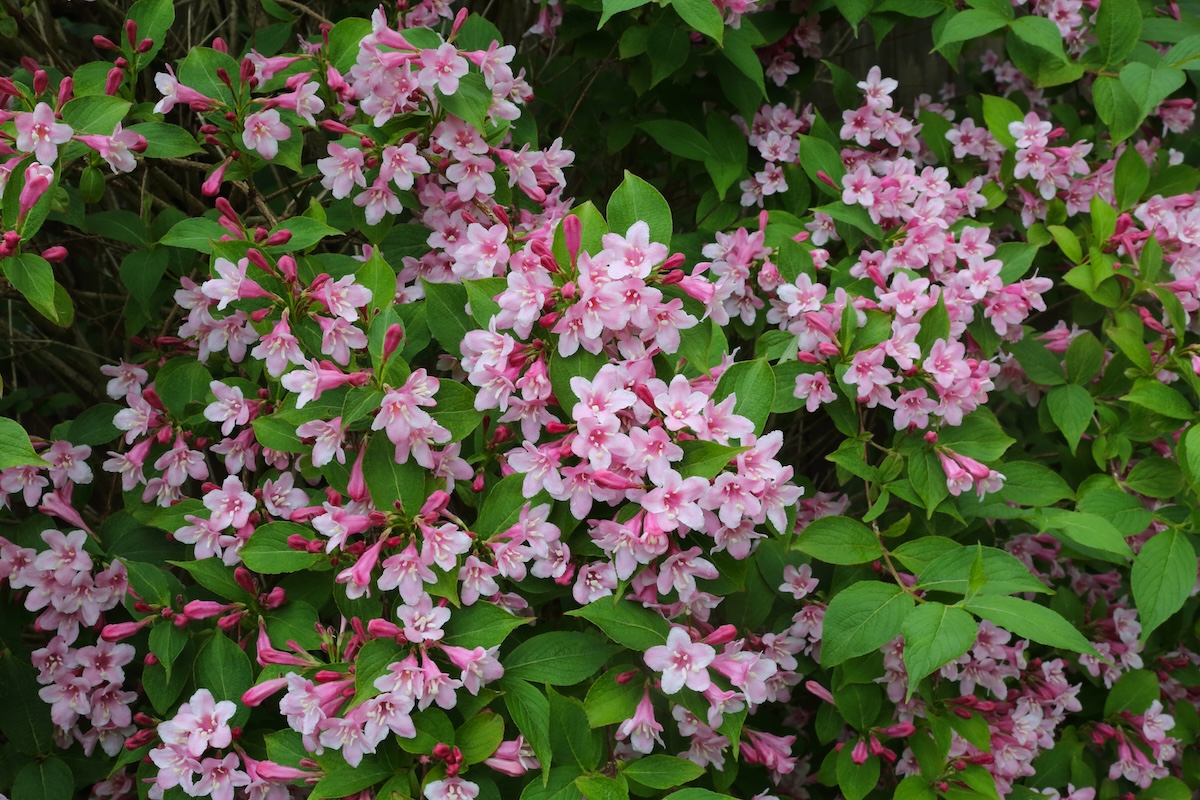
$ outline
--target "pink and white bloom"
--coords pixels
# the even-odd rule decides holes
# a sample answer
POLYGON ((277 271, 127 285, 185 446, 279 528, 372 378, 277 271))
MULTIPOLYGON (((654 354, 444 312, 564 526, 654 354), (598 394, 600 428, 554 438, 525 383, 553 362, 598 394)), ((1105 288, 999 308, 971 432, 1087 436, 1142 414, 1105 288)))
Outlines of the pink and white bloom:
POLYGON ((707 669, 717 655, 714 648, 701 642, 693 642, 685 628, 678 626, 671 629, 666 644, 650 648, 643 658, 650 668, 662 673, 661 688, 665 694, 675 694, 685 686, 697 692, 706 690, 711 682, 707 669))

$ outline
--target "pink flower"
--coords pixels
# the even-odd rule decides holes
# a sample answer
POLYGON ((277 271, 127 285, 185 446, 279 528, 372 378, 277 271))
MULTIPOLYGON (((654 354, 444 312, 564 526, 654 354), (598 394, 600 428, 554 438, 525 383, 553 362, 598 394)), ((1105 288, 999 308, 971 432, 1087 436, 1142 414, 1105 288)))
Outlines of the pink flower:
POLYGON ((458 777, 452 777, 439 780, 431 781, 424 786, 424 795, 427 800, 473 800, 479 795, 479 787, 475 784, 458 777))
POLYGON ((323 176, 322 187, 331 190, 334 199, 340 199, 348 197, 354 185, 366 187, 366 179, 363 173, 364 156, 361 150, 345 147, 336 143, 329 143, 329 156, 318 160, 316 165, 323 176))
POLYGON ((617 731, 615 738, 619 741, 629 740, 631 746, 634 751, 645 754, 652 753, 655 741, 662 747, 663 741, 660 734, 663 729, 662 725, 655 720, 654 712, 650 696, 649 689, 647 689, 637 707, 633 717, 622 722, 617 731))
POLYGON ((242 140, 246 148, 256 150, 263 159, 271 160, 278 154, 279 141, 286 140, 292 135, 291 127, 281 121, 278 111, 272 108, 246 115, 242 140))
POLYGON ((467 60, 458 55, 457 49, 452 44, 444 43, 436 49, 423 49, 420 55, 421 68, 417 75, 418 82, 422 88, 428 90, 436 86, 445 95, 450 95, 457 91, 461 78, 467 74, 469 68, 467 60))
POLYGON ((250 785, 250 779, 246 772, 239 769, 240 761, 237 754, 229 753, 223 759, 207 758, 200 764, 201 779, 194 784, 192 791, 197 796, 208 796, 215 800, 233 800, 235 788, 250 785))
POLYGON ((137 167, 134 152, 143 152, 148 145, 145 137, 133 131, 122 130, 122 125, 118 122, 111 136, 93 135, 82 135, 75 138, 97 151, 108 164, 113 173, 130 173, 137 167))
POLYGON ((212 511, 211 520, 214 526, 224 528, 228 527, 241 528, 247 524, 250 513, 255 509, 257 502, 254 496, 245 490, 240 480, 233 476, 229 476, 224 481, 221 487, 207 493, 203 500, 205 507, 212 511))
POLYGON ((33 152, 38 162, 47 166, 53 164, 56 159, 59 145, 64 144, 71 140, 74 132, 69 125, 58 122, 51 107, 44 102, 39 102, 33 112, 23 112, 15 114, 14 123, 17 131, 16 148, 21 152, 33 152))
POLYGON ((312 454, 312 464, 316 467, 321 467, 331 462, 336 457, 339 464, 344 464, 346 460, 346 454, 343 448, 345 431, 341 423, 341 416, 328 421, 315 420, 301 424, 296 430, 296 435, 302 439, 315 439, 312 454))
POLYGON ((423 594, 416 604, 405 604, 396 612, 403 627, 405 638, 414 643, 439 641, 444 634, 442 628, 452 615, 449 609, 433 606, 432 599, 428 594, 423 594))
POLYGON ((678 626, 671 629, 666 644, 650 648, 643 658, 650 668, 662 673, 661 688, 665 694, 675 694, 685 685, 694 691, 701 692, 708 688, 711 682, 707 669, 717 655, 715 649, 704 643, 692 641, 685 628, 678 626))

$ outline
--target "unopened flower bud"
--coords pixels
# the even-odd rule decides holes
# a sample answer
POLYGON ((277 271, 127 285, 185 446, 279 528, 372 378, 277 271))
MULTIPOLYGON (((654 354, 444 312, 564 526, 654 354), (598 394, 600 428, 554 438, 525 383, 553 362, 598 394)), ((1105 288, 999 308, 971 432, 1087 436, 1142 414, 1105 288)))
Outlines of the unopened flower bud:
POLYGON ((95 35, 92 40, 95 47, 100 50, 110 51, 118 49, 117 45, 103 35, 95 35))
POLYGON ((44 250, 41 255, 43 259, 51 263, 57 263, 61 262, 67 258, 68 252, 66 248, 60 245, 56 245, 44 250))

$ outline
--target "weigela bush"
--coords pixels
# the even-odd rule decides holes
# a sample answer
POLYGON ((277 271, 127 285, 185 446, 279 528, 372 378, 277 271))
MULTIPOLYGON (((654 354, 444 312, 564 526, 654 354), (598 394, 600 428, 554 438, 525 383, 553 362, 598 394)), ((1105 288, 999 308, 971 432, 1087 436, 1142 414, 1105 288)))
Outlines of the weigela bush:
POLYGON ((184 21, 170 0, 138 0, 117 39, 94 38, 106 58, 64 74, 29 60, 2 82, 2 268, 25 325, 82 326, 72 230, 106 238, 117 251, 128 349, 104 367, 106 402, 31 438, 13 419, 0 420, 0 494, 8 511, 1 541, 0 788, 10 797, 500 800, 792 798, 1187 798, 1200 789, 1200 645, 1196 644, 1200 246, 1190 75, 1200 53, 1200 16, 1131 1, 816 3, 802 13, 757 0, 540 2, 518 53, 488 19, 430 0, 332 22, 300 3, 261 2, 285 35, 262 28, 262 49, 225 42, 159 52, 184 21), (878 66, 854 75, 833 59, 860 25, 880 39, 907 20, 932 19, 933 46, 964 70, 970 94, 915 97, 878 66), (608 46, 628 67, 622 91, 646 99, 631 119, 584 96, 539 106, 537 80, 565 47, 583 63, 608 46), (610 152, 637 149, 646 179, 626 171, 612 193, 573 196, 572 176, 607 157, 592 145, 604 125, 610 152), (532 114, 567 125, 582 107, 581 145, 546 135, 532 114), (179 189, 177 206, 120 192, 157 181, 179 189))

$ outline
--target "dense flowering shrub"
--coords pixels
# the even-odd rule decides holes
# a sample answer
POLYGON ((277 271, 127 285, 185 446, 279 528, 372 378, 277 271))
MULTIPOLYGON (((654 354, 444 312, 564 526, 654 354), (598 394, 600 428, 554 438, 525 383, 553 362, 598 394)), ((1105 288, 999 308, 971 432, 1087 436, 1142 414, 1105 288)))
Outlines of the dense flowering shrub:
POLYGON ((129 350, 100 369, 110 400, 32 437, 11 419, 0 420, 0 494, 7 509, 1 542, 0 789, 8 797, 499 800, 794 798, 1187 798, 1200 788, 1200 658, 1196 622, 1200 256, 1192 98, 1181 91, 1200 51, 1200 25, 1172 4, 1162 13, 1131 1, 847 3, 800 13, 753 0, 540 2, 520 55, 488 19, 430 0, 330 22, 301 4, 261 3, 276 19, 321 21, 298 47, 235 48, 221 38, 162 59, 177 13, 170 0, 138 0, 117 43, 98 35, 94 46, 113 56, 64 76, 30 61, 3 81, 3 271, 22 308, 64 328, 76 325, 72 229, 119 244, 129 350), (572 175, 596 155, 535 125, 538 56, 592 36, 612 38, 641 94, 670 77, 716 76, 724 92, 674 116, 637 120, 655 180, 685 173, 697 188, 681 200, 628 171, 601 204, 572 197, 572 175), (931 18, 936 49, 969 67, 982 93, 913 98, 878 66, 856 76, 828 60, 836 116, 805 97, 830 32, 867 24, 882 38, 904 17, 931 18), (126 175, 163 180, 202 171, 183 209, 119 203, 126 175))

